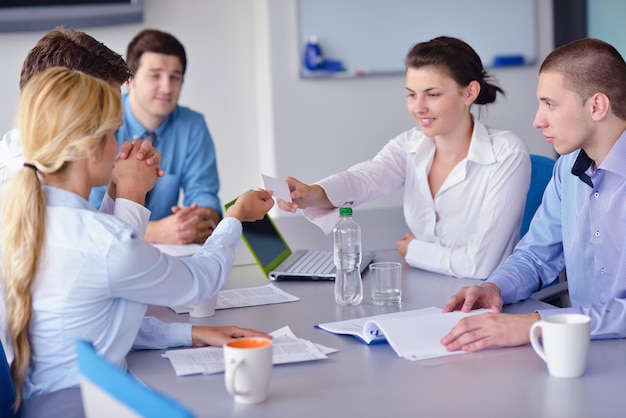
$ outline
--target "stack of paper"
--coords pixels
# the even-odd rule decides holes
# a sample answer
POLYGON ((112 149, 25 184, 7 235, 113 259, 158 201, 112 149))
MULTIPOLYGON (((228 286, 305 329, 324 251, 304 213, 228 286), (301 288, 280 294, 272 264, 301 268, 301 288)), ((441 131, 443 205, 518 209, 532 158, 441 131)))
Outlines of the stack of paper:
MULTIPOLYGON (((299 298, 288 293, 277 287, 271 283, 256 287, 223 290, 218 293, 218 298, 216 308, 217 310, 222 309, 255 306, 290 302, 300 300, 299 298)), ((188 306, 182 306, 178 307, 169 307, 177 313, 188 313, 192 308, 188 306)))
MULTIPOLYGON (((212 374, 224 372, 223 347, 210 346, 199 348, 172 350, 166 351, 162 356, 169 359, 177 376, 181 376, 197 374, 212 374)), ((338 350, 313 343, 295 336, 288 326, 271 333, 273 346, 273 364, 281 364, 326 359, 328 354, 334 353, 338 350)))

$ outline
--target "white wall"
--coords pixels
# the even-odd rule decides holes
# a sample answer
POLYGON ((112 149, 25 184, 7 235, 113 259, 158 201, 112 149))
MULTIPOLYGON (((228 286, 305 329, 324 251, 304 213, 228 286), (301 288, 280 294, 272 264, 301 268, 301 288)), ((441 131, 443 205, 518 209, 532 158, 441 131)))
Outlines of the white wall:
MULTIPOLYGON (((145 23, 140 24, 82 29, 120 54, 125 55, 127 44, 138 31, 146 27, 155 28, 173 33, 184 45, 188 56, 188 66, 180 102, 204 114, 215 142, 218 156, 218 168, 222 184, 220 198, 226 202, 245 190, 258 187, 260 183, 257 136, 255 61, 255 22, 253 0, 178 0, 145 0, 145 23)), ((4 132, 12 127, 19 98, 19 77, 22 63, 28 52, 46 31, 0 34, 0 96, 2 100, 0 115, 0 131, 4 132)))
MULTIPOLYGON (((271 52, 271 84, 274 118, 274 146, 276 150, 276 176, 281 177, 292 175, 306 182, 311 182, 345 168, 349 165, 372 157, 386 142, 415 124, 405 108, 404 75, 377 76, 348 79, 299 79, 298 72, 300 47, 297 43, 297 13, 295 0, 269 0, 271 52)), ((536 105, 535 90, 539 64, 533 66, 497 69, 492 73, 506 93, 506 98, 501 98, 482 115, 485 122, 495 127, 514 131, 526 141, 532 153, 554 156, 554 150, 532 126, 536 105)), ((538 64, 552 50, 552 1, 538 0, 538 64)), ((397 194, 386 201, 373 203, 368 206, 401 205, 401 196, 397 194)), ((445 15, 449 11, 442 11, 442 34, 445 34, 445 15)), ((419 26, 419 17, 414 23, 419 26)), ((428 7, 437 7, 435 3, 428 7)))
POLYGON ((626 28, 623 23, 623 18, 626 14, 626 2, 613 0, 594 0, 588 3, 588 36, 598 38, 610 43, 624 56, 626 56, 626 28))
MULTIPOLYGON (((145 0, 145 23, 104 28, 83 28, 92 36, 123 55, 129 40, 142 28, 151 27, 171 32, 185 45, 188 56, 188 68, 180 103, 204 113, 217 147, 219 173, 222 181, 221 198, 225 203, 244 190, 260 186, 260 172, 281 177, 291 175, 310 182, 371 157, 392 137, 415 125, 405 108, 404 77, 400 75, 334 80, 299 79, 300 47, 297 43, 297 13, 295 0, 145 0)), ((531 125, 536 107, 535 91, 538 65, 520 68, 499 69, 493 73, 507 95, 488 110, 482 119, 494 127, 512 130, 524 138, 533 153, 553 155, 552 149, 531 125)), ((44 32, 0 34, 0 95, 2 102, 0 113, 0 132, 12 127, 19 96, 19 74, 24 57, 44 32)), ((552 49, 552 1, 538 0, 539 62, 552 49)), ((397 194, 373 206, 402 204, 397 194)))

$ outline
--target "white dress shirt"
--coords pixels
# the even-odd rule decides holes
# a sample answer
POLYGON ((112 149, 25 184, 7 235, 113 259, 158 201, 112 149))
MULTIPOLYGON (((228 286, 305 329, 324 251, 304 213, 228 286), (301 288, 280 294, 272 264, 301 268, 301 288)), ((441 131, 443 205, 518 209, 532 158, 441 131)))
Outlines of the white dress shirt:
POLYGON ((0 142, 0 196, 9 179, 22 167, 24 162, 19 132, 16 128, 6 132, 0 142))
MULTIPOLYGON (((78 385, 79 381, 74 342, 78 337, 93 342, 98 353, 120 367, 125 367, 125 357, 135 341, 144 320, 147 304, 179 306, 198 303, 216 293, 225 281, 232 267, 235 249, 241 234, 241 223, 233 218, 224 218, 197 254, 189 258, 174 258, 163 254, 153 246, 138 238, 133 229, 115 217, 100 213, 79 196, 63 189, 44 187, 47 205, 45 257, 33 285, 33 320, 31 334, 32 362, 22 391, 24 398, 78 385)), ((4 312, 6 307, 0 305, 0 312, 4 312)))
MULTIPOLYGON (((404 211, 406 223, 415 237, 409 245, 405 260, 411 266, 452 276, 485 279, 508 256, 519 239, 521 222, 530 181, 530 160, 526 146, 520 138, 511 132, 487 128, 475 120, 468 155, 449 174, 433 199, 427 178, 435 155, 435 142, 416 128, 403 133, 389 142, 372 160, 356 164, 346 171, 326 178, 317 183, 323 188, 332 204, 337 208, 350 201, 356 205, 379 198, 404 187, 404 211)), ((304 210, 305 216, 329 233, 338 218, 336 210, 308 208, 304 210)))

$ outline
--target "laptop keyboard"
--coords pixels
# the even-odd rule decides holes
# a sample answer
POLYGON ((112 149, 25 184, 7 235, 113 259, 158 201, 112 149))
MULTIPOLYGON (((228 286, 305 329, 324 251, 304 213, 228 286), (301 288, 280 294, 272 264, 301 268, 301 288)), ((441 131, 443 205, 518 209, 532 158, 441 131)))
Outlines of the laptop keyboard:
POLYGON ((335 267, 334 265, 333 254, 329 252, 323 251, 309 250, 293 264, 289 270, 289 272, 298 273, 307 273, 330 274, 335 267))

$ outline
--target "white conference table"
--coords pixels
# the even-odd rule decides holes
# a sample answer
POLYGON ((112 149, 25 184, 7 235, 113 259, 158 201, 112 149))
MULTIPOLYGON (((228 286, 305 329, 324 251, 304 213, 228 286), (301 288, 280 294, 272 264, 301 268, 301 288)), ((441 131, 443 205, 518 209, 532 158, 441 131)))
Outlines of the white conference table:
MULTIPOLYGON (((488 417, 607 417, 620 415, 626 405, 620 390, 626 383, 626 340, 592 341, 586 376, 578 379, 556 379, 549 376, 545 365, 529 346, 499 349, 415 362, 399 358, 388 344, 366 346, 351 336, 339 336, 314 328, 314 324, 393 311, 398 308, 377 307, 367 300, 358 307, 339 307, 334 303, 332 282, 278 282, 276 286, 302 299, 289 303, 218 311, 214 317, 202 319, 191 318, 191 323, 211 325, 236 325, 270 331, 288 325, 297 336, 340 350, 324 360, 274 366, 270 395, 266 403, 255 405, 237 405, 224 389, 223 375, 177 377, 168 360, 160 357, 162 350, 131 352, 127 358, 130 371, 151 386, 170 395, 194 411, 198 417, 294 417, 346 416, 375 417, 386 415, 392 417, 414 416, 447 417, 462 415, 488 417)), ((404 265, 402 310, 442 305, 451 293, 472 281, 457 279, 413 269, 404 265)), ((227 287, 245 287, 267 283, 257 266, 235 266, 227 287)), ((151 307, 148 312, 166 321, 189 321, 188 315, 174 313, 167 308, 151 307)), ((506 307, 507 312, 528 312, 546 305, 541 302, 530 300, 506 307)), ((379 259, 394 259, 394 253, 384 252, 379 259)), ((366 273, 364 283, 367 291, 368 277, 366 273)))
MULTIPOLYGON (((340 350, 324 360, 274 366, 269 398, 265 403, 254 405, 237 405, 224 389, 223 374, 177 377, 169 361, 160 356, 165 350, 147 350, 131 352, 127 358, 129 370, 150 386, 171 396, 189 408, 199 417, 380 417, 450 417, 454 416, 507 417, 620 417, 626 409, 626 400, 620 389, 626 387, 626 340, 592 341, 586 375, 577 379, 558 379, 550 377, 544 363, 529 346, 498 349, 415 362, 400 358, 388 344, 364 345, 354 337, 336 335, 314 328, 315 324, 402 310, 409 310, 433 306, 442 307, 448 298, 461 287, 478 281, 443 276, 403 265, 403 304, 399 307, 378 307, 369 301, 368 273, 364 275, 365 300, 358 307, 339 307, 334 302, 332 282, 276 282, 276 286, 302 299, 296 302, 216 311, 213 317, 201 319, 191 318, 186 314, 176 314, 168 308, 151 306, 147 312, 166 321, 189 322, 200 325, 236 325, 271 332, 288 324, 296 336, 340 350)), ((383 222, 378 210, 364 213, 357 219, 363 228, 364 250, 377 250, 376 261, 400 259, 395 250, 389 250, 406 230, 399 208, 391 218, 387 209, 383 222)), ((330 248, 330 239, 299 216, 275 219, 287 241, 294 247, 330 248)), ((237 262, 224 288, 238 288, 267 284, 267 280, 243 248, 238 250, 237 262)), ((522 303, 505 307, 506 312, 529 312, 548 305, 532 299, 522 303)))

